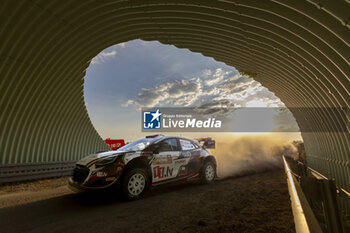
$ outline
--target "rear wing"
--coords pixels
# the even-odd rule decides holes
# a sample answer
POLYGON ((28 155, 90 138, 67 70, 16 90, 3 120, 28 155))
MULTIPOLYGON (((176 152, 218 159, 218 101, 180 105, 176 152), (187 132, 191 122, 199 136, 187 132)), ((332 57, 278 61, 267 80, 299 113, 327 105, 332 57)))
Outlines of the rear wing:
POLYGON ((206 138, 202 138, 196 139, 206 150, 206 148, 209 149, 215 149, 215 140, 211 139, 213 138, 208 137, 206 138))

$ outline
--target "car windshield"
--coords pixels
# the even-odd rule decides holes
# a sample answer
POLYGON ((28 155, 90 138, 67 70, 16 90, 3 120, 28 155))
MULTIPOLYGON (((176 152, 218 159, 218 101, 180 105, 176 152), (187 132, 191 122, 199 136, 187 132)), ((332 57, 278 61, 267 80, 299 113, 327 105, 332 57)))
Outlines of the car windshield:
POLYGON ((130 151, 140 151, 144 149, 154 141, 157 139, 151 138, 143 138, 130 143, 118 149, 117 151, 129 152, 130 151))

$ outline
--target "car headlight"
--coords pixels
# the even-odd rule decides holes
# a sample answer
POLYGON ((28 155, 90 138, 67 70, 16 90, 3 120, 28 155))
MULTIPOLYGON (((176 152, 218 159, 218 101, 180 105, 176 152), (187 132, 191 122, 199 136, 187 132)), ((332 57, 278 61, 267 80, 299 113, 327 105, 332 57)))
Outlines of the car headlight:
POLYGON ((124 156, 124 154, 120 154, 122 155, 107 157, 99 161, 95 164, 95 167, 102 167, 113 163, 124 156))

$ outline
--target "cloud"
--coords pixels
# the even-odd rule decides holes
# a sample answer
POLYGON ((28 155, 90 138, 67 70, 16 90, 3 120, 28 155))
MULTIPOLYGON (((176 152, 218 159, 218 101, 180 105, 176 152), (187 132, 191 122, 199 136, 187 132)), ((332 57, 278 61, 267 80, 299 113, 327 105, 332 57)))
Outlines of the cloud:
MULTIPOLYGON (((225 76, 225 74, 229 74, 229 71, 225 72, 220 68, 218 68, 214 74, 211 76, 213 77, 207 80, 205 80, 205 84, 208 86, 212 86, 221 82, 225 76)), ((209 75, 212 74, 208 72, 209 75)))
POLYGON ((280 108, 277 115, 276 113, 273 118, 274 123, 274 127, 272 131, 277 132, 299 132, 300 130, 298 126, 292 113, 286 108, 280 108))
POLYGON ((219 68, 214 70, 205 69, 199 77, 193 77, 189 79, 184 79, 167 82, 150 88, 144 88, 138 93, 137 98, 129 100, 121 106, 127 106, 133 105, 139 108, 144 107, 165 106, 169 107, 174 106, 195 106, 205 114, 210 114, 217 113, 224 114, 234 107, 245 107, 248 103, 252 104, 256 100, 260 101, 262 105, 267 107, 272 106, 285 106, 281 101, 258 82, 249 77, 242 76, 235 70, 226 70, 219 68))
POLYGON ((116 50, 113 50, 109 52, 102 52, 100 53, 92 59, 91 64, 100 64, 106 62, 107 60, 116 56, 117 52, 116 50))
POLYGON ((139 92, 137 98, 134 100, 129 100, 124 104, 122 106, 136 105, 138 108, 143 107, 152 107, 156 105, 162 105, 166 104, 175 105, 186 105, 195 99, 197 94, 200 89, 200 84, 194 81, 184 80, 177 80, 169 82, 164 84, 158 85, 152 88, 146 89, 148 88, 143 88, 141 92, 139 92), (187 104, 184 102, 186 100, 187 104))
POLYGON ((228 100, 221 100, 219 101, 214 101, 206 103, 203 104, 197 107, 196 106, 196 111, 204 115, 216 115, 214 114, 226 115, 229 111, 233 109, 232 107, 237 107, 235 104, 228 100))
POLYGON ((91 64, 100 64, 105 62, 113 58, 117 55, 117 49, 120 48, 125 48, 126 44, 127 43, 119 43, 121 44, 114 45, 106 49, 101 52, 91 60, 91 64))
POLYGON ((168 84, 168 88, 166 90, 171 97, 175 97, 175 98, 180 96, 189 94, 190 93, 195 93, 199 90, 199 86, 198 83, 184 80, 179 81, 177 80, 174 81, 168 84))
POLYGON ((126 43, 124 42, 122 43, 120 43, 114 46, 119 47, 125 48, 126 47, 126 43))
POLYGON ((215 70, 204 70, 199 77, 171 81, 148 88, 142 88, 135 99, 130 99, 122 105, 126 107, 131 105, 137 108, 148 107, 195 107, 197 112, 203 115, 214 117, 224 117, 231 120, 233 130, 239 132, 253 132, 253 129, 259 132, 267 132, 271 131, 278 132, 298 132, 298 126, 289 110, 285 112, 275 112, 274 108, 279 107, 285 107, 282 101, 258 82, 247 76, 242 76, 237 72, 220 68, 215 70), (264 113, 264 109, 260 108, 266 108, 264 113))

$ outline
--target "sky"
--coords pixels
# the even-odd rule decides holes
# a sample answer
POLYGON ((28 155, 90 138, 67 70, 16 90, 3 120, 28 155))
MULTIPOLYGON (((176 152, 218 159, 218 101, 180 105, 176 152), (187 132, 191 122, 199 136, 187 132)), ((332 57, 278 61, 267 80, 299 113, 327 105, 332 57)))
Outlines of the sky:
MULTIPOLYGON (((89 67, 86 72, 84 87, 84 93, 85 101, 90 118, 97 131, 103 139, 108 138, 121 138, 129 142, 141 137, 147 133, 141 133, 141 107, 195 107, 200 106, 204 107, 221 106, 236 108, 237 107, 284 107, 283 103, 272 92, 250 77, 242 76, 235 68, 198 53, 194 53, 186 49, 180 49, 170 45, 165 45, 156 41, 148 42, 140 40, 135 40, 115 45, 105 49, 92 59, 89 67)), ((261 118, 254 118, 254 114, 250 114, 251 122, 262 125, 269 122, 272 131, 282 127, 293 128, 294 132, 299 130, 293 116, 289 113, 266 116, 263 124, 259 122, 261 118)), ((247 115, 238 111, 231 115, 236 125, 240 126, 240 120, 247 120, 247 115)), ((279 133, 280 136, 293 140, 300 140, 300 133, 279 133)), ((185 133, 181 136, 196 136, 196 133, 185 133)), ((223 135, 237 135, 237 133, 221 133, 223 135)), ((220 133, 211 133, 215 137, 220 133)))

